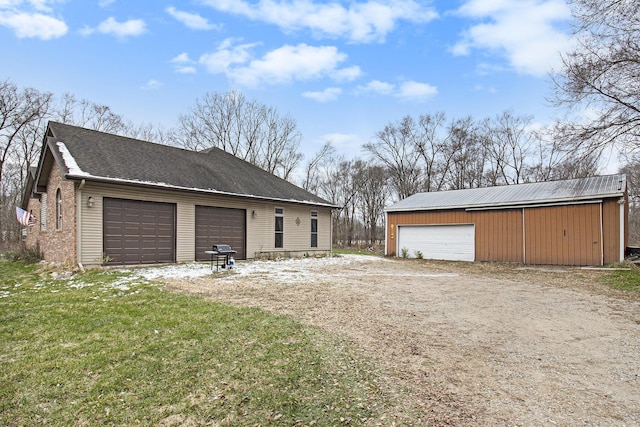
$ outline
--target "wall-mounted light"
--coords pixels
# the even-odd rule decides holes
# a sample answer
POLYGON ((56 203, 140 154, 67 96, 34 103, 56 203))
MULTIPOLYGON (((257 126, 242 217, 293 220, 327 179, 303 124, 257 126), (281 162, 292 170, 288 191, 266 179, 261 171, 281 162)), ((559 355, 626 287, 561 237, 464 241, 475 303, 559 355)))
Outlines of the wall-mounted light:
POLYGON ((87 199, 87 207, 92 208, 94 204, 94 200, 92 196, 89 196, 87 199))
POLYGON ((251 216, 254 220, 257 216, 256 210, 252 210, 251 215, 251 216))

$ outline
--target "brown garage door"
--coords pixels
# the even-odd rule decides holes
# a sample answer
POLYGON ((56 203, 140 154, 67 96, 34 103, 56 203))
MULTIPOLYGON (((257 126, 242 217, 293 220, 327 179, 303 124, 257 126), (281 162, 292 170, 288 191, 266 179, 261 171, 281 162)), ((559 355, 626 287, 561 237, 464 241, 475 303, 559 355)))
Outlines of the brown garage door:
POLYGON ((602 245, 600 235, 600 204, 586 204, 551 207, 525 208, 525 248, 526 264, 583 265, 598 265, 602 264, 601 251, 602 245))
POLYGON ((208 255, 203 252, 206 250, 210 250, 213 244, 227 244, 237 251, 235 258, 240 259, 246 259, 246 210, 205 206, 196 206, 195 217, 195 244, 196 260, 203 261, 210 259, 208 255))
POLYGON ((104 251, 109 263, 118 264, 133 264, 170 263, 175 262, 175 204, 111 198, 105 198, 103 205, 103 241, 104 251))

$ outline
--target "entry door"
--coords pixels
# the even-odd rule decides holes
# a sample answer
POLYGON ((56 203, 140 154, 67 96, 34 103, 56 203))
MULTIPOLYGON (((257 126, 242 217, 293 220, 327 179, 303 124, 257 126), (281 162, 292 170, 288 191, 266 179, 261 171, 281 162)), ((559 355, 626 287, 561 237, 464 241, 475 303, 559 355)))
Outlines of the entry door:
POLYGON ((108 263, 122 264, 175 263, 175 204, 111 198, 103 198, 103 250, 108 263))
POLYGON ((195 215, 195 246, 196 260, 201 261, 209 260, 209 256, 203 252, 211 249, 212 245, 217 244, 229 244, 231 248, 238 252, 233 256, 237 259, 246 259, 246 210, 242 209, 225 208, 206 206, 196 206, 195 215))
POLYGON ((398 226, 398 244, 397 255, 402 256, 403 249, 406 249, 409 257, 415 258, 418 251, 422 253, 423 258, 428 259, 454 260, 467 261, 474 261, 475 257, 475 236, 473 224, 453 224, 449 225, 436 225, 398 226))

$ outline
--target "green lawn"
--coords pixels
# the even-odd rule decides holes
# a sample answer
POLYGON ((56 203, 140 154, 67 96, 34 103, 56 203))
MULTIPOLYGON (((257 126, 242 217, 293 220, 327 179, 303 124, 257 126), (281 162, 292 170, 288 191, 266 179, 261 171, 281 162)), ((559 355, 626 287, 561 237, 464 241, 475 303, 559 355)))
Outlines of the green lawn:
POLYGON ((635 268, 630 270, 616 270, 602 278, 603 282, 614 288, 635 292, 640 292, 640 269, 635 268))
POLYGON ((378 387, 375 372, 367 362, 355 357, 355 352, 341 341, 285 317, 276 316, 257 309, 236 308, 206 301, 197 297, 165 291, 158 285, 117 271, 95 271, 56 280, 21 262, 0 262, 0 425, 239 425, 361 425, 379 418, 393 403, 378 387))

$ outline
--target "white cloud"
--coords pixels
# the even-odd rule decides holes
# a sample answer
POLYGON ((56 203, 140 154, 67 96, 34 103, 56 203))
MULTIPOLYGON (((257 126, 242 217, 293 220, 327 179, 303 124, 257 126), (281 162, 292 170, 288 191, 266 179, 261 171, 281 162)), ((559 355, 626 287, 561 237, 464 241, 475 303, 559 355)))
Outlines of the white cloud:
POLYGON ((376 80, 373 80, 363 86, 358 86, 358 92, 364 92, 375 93, 383 95, 391 95, 396 87, 392 84, 376 80))
POLYGON ((339 154, 343 155, 347 158, 356 158, 362 149, 362 147, 367 141, 363 140, 360 136, 356 134, 336 133, 324 134, 321 139, 317 141, 320 145, 329 140, 334 146, 339 154))
POLYGON ((571 15, 567 3, 563 0, 469 0, 457 11, 461 16, 484 21, 468 28, 461 38, 450 50, 455 55, 469 55, 473 49, 486 49, 503 53, 512 68, 521 73, 539 76, 544 75, 560 60, 559 53, 565 51, 569 45, 569 36, 561 27, 569 22, 571 15))
POLYGON ((308 29, 317 37, 345 38, 354 43, 383 42, 387 34, 393 31, 399 20, 419 23, 429 22, 439 15, 431 8, 427 8, 413 0, 371 0, 359 3, 351 3, 346 7, 338 3, 315 3, 309 0, 262 0, 254 4, 243 0, 205 0, 204 3, 220 11, 244 16, 250 19, 276 25, 286 32, 308 29))
POLYGON ((398 85, 393 84, 376 80, 374 80, 364 85, 358 86, 356 92, 359 93, 371 93, 379 95, 390 96, 405 100, 420 102, 425 101, 437 95, 438 92, 437 87, 429 84, 412 81, 407 81, 403 82, 398 85))
POLYGON ((314 91, 306 92, 302 93, 302 96, 315 100, 319 102, 328 102, 336 100, 342 92, 341 88, 334 87, 325 89, 324 91, 314 91))
POLYGON ((347 55, 338 51, 335 46, 323 46, 315 47, 304 44, 294 45, 286 45, 268 52, 258 59, 255 60, 251 50, 259 44, 246 44, 234 45, 234 39, 227 39, 219 46, 218 51, 200 56, 199 62, 205 65, 209 73, 224 74, 236 83, 243 86, 254 87, 264 84, 272 85, 287 84, 296 80, 309 80, 327 77, 339 81, 359 75, 359 68, 355 67, 345 68, 339 68, 339 64, 346 60, 347 55))
POLYGON ((146 25, 144 21, 140 19, 132 19, 127 21, 121 22, 116 21, 113 17, 110 17, 98 25, 97 30, 104 34, 110 34, 122 38, 130 36, 138 36, 146 32, 146 25))
POLYGON ((187 53, 181 53, 169 61, 174 64, 175 71, 181 74, 195 74, 197 71, 194 65, 196 62, 190 59, 187 53))
POLYGON ((356 79, 362 75, 362 72, 359 66, 354 66, 336 70, 331 76, 337 81, 352 81, 356 79))
POLYGON ((192 29, 199 30, 207 30, 216 29, 219 27, 209 23, 207 19, 202 17, 197 14, 181 11, 178 10, 173 7, 169 7, 165 9, 167 13, 183 24, 192 29))
POLYGON ((407 100, 416 101, 424 101, 429 99, 435 96, 438 92, 436 87, 428 84, 412 81, 408 81, 402 83, 399 87, 399 92, 395 95, 399 98, 407 100))
POLYGON ((99 6, 104 8, 109 6, 114 3, 115 3, 116 0, 101 0, 98 2, 99 6))
POLYGON ((251 49, 258 44, 246 44, 234 45, 235 39, 227 39, 218 46, 218 48, 216 52, 205 54, 201 56, 198 62, 204 65, 210 73, 215 74, 224 73, 228 73, 232 68, 238 64, 243 64, 249 61, 252 57, 251 49))
POLYGON ((0 25, 10 28, 15 31, 16 36, 20 38, 39 38, 43 40, 47 40, 60 37, 67 33, 68 27, 65 22, 60 19, 47 15, 39 13, 13 12, 7 11, 0 11, 0 25))
POLYGON ((163 83, 157 80, 153 79, 151 79, 141 86, 141 89, 146 90, 155 90, 165 85, 163 83))

